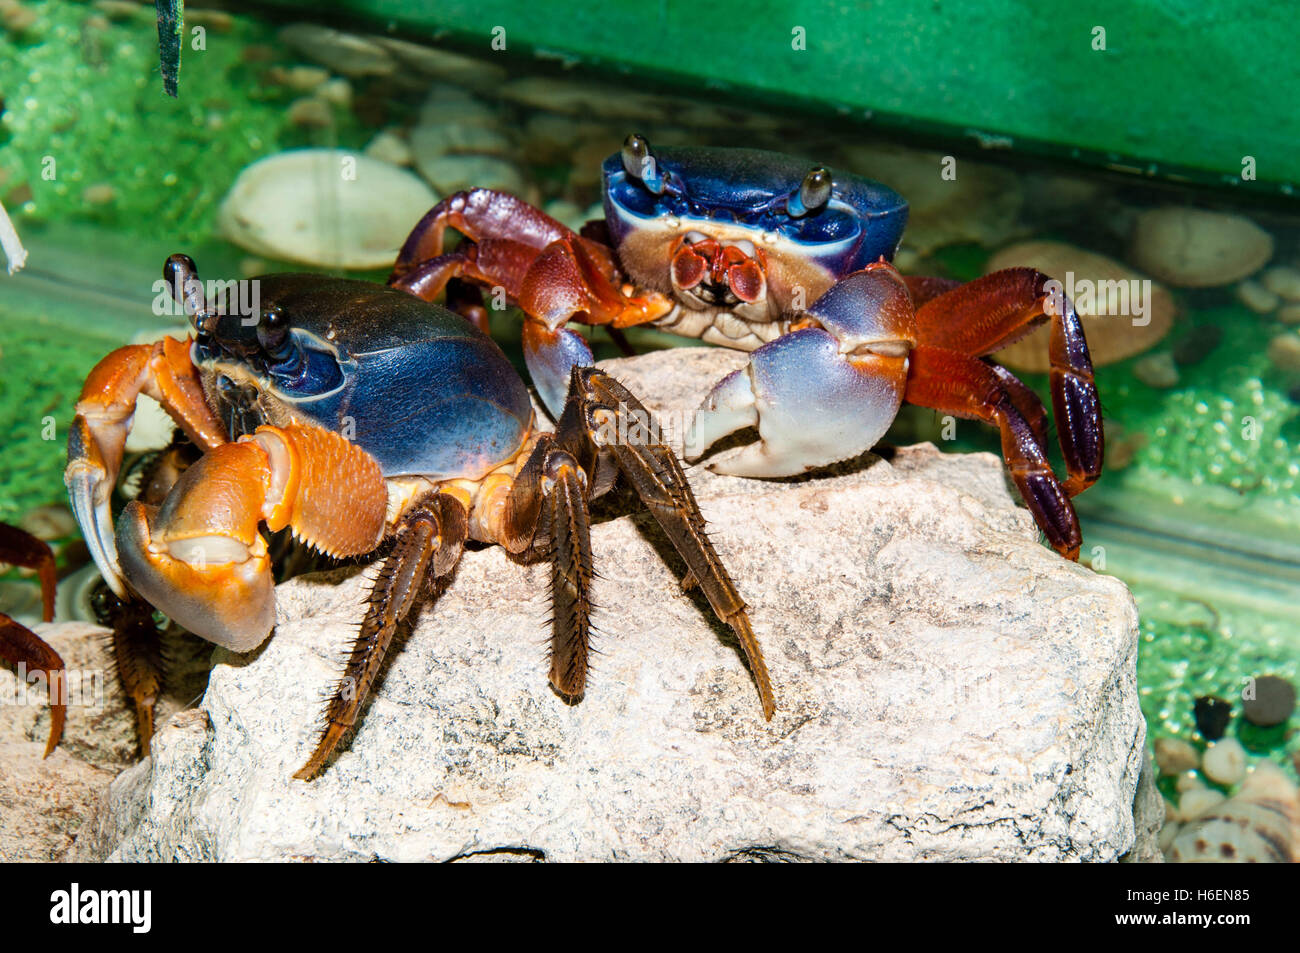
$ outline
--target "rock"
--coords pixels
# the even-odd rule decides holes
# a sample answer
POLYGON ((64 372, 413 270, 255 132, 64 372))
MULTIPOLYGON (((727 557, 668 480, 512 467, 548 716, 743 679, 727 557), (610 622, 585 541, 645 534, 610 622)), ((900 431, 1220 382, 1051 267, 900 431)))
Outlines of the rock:
POLYGON ((315 96, 310 96, 297 99, 290 104, 286 114, 289 122, 293 125, 304 128, 327 128, 333 125, 334 119, 330 104, 324 100, 315 96))
POLYGON ((947 245, 973 243, 996 248, 1026 231, 1018 222, 1023 203, 1020 178, 1009 170, 964 159, 957 160, 955 179, 940 175, 947 158, 944 154, 882 146, 851 146, 844 149, 848 170, 889 185, 907 199, 909 206, 908 224, 903 236, 903 246, 923 256, 947 245))
MULTIPOLYGON (((1073 293, 1073 301, 1080 316, 1094 367, 1116 363, 1150 349, 1167 335, 1173 325, 1175 306, 1169 291, 1153 281, 1146 293, 1142 277, 1112 259, 1062 242, 1032 241, 1010 246, 994 254, 985 266, 986 274, 1007 267, 1032 267, 1062 282, 1067 294, 1073 293), (1128 297, 1112 300, 1108 289, 1129 289, 1128 297), (1138 316, 1138 304, 1146 310, 1146 315, 1138 316), (1138 289, 1137 301, 1132 296, 1133 289, 1138 289)), ((1014 369, 1042 373, 1049 370, 1049 324, 1045 324, 995 355, 998 361, 1014 369)))
POLYGON ((1194 821, 1181 827, 1167 850, 1167 859, 1171 862, 1260 862, 1293 863, 1300 861, 1300 797, 1295 786, 1278 767, 1270 762, 1261 762, 1250 772, 1237 795, 1201 813, 1194 821))
POLYGON ((89 186, 83 190, 82 197, 85 203, 92 206, 109 205, 117 199, 117 189, 109 183, 97 183, 89 186))
POLYGON ((1267 264, 1273 253, 1273 237, 1245 217, 1193 208, 1172 206, 1144 211, 1136 219, 1131 241, 1131 259, 1136 266, 1159 280, 1178 287, 1215 287, 1225 285, 1249 276, 1267 264))
POLYGON ((87 763, 59 749, 47 759, 43 758, 44 742, 0 740, 0 807, 0 863, 45 862, 62 860, 89 819, 94 816, 98 804, 116 774, 113 770, 87 763))
POLYGON ((279 153, 255 162, 242 171, 220 207, 218 226, 222 235, 247 250, 271 258, 337 268, 367 269, 390 266, 416 219, 437 201, 437 196, 413 173, 379 160, 343 150, 305 149, 279 153))
POLYGON ((1244 748, 1236 739, 1228 738, 1211 744, 1206 750, 1202 762, 1202 770, 1209 779, 1219 784, 1230 787, 1239 783, 1245 776, 1247 764, 1247 756, 1244 748))
POLYGON ((1181 794, 1198 789, 1204 789, 1206 786, 1198 773, 1193 770, 1189 770, 1178 776, 1175 783, 1175 789, 1181 794))
POLYGON ((1271 727, 1285 723, 1291 716, 1296 706, 1296 691, 1291 682, 1284 678, 1273 675, 1265 675, 1254 679, 1253 691, 1243 694, 1243 706, 1245 718, 1253 724, 1262 727, 1271 727))
POLYGON ((432 78, 463 87, 489 90, 506 81, 509 72, 503 67, 485 60, 388 37, 375 37, 376 41, 392 52, 403 65, 432 78))
POLYGON ((1168 389, 1176 386, 1179 382, 1179 373, 1172 353, 1164 351, 1138 359, 1133 366, 1134 376, 1147 386, 1157 389, 1168 389))
POLYGON ((353 89, 351 83, 343 77, 335 77, 320 86, 316 93, 328 103, 343 109, 347 109, 351 107, 353 99, 353 89))
POLYGON ((1277 309, 1281 302, 1280 297, 1259 282, 1249 279, 1240 283, 1236 289, 1236 296, 1240 302, 1252 311, 1259 314, 1268 314, 1277 309))
POLYGON ((1213 696, 1202 696, 1194 700, 1194 717, 1198 730, 1207 741, 1216 741, 1223 737, 1231 717, 1232 709, 1229 702, 1213 696))
POLYGON ((67 505, 62 503, 57 503, 37 507, 24 514, 19 521, 20 528, 43 541, 51 541, 65 538, 79 533, 76 521, 67 505))
POLYGON ((1143 763, 1134 803, 1135 842, 1133 848, 1119 859, 1123 863, 1164 863, 1163 849, 1159 842, 1159 836, 1165 824, 1167 813, 1167 806, 1156 785, 1156 772, 1150 753, 1144 752, 1143 763))
POLYGON ((1275 266, 1264 271, 1261 277, 1263 287, 1280 298, 1290 302, 1300 302, 1300 269, 1287 266, 1275 266))
POLYGON ((1174 776, 1196 769, 1200 764, 1200 755, 1196 748, 1182 739, 1163 737, 1155 741, 1154 748, 1155 761, 1162 775, 1174 776))
POLYGON ((268 78, 277 84, 285 86, 296 92, 309 93, 314 91, 329 79, 330 75, 329 70, 316 66, 298 65, 285 68, 275 67, 268 71, 268 78))
POLYGON ((407 141, 394 130, 384 130, 377 134, 364 149, 366 156, 398 166, 410 166, 413 161, 413 153, 407 141))
POLYGON ((392 54, 383 46, 365 38, 334 29, 309 23, 296 23, 283 27, 277 35, 281 42, 337 73, 352 77, 379 76, 391 76, 396 70, 396 62, 392 54))
POLYGON ((1290 373, 1300 372, 1300 334, 1287 332, 1271 338, 1267 348, 1268 359, 1275 368, 1290 373))
POLYGON ((1227 800, 1224 794, 1217 790, 1201 787, 1184 792, 1180 798, 1179 807, 1179 816, 1181 821, 1191 821, 1227 800))
MULTIPOLYGON (((353 636, 371 568, 300 578, 278 588, 278 630, 256 654, 219 654, 202 707, 207 723, 160 732, 154 761, 119 778, 82 859, 453 859, 498 849, 550 859, 730 859, 765 850, 803 859, 1116 859, 1134 845, 1133 800, 1143 756, 1144 725, 1136 698, 1136 608, 1123 584, 1061 559, 1040 544, 1029 513, 1012 502, 1002 461, 988 454, 950 455, 924 444, 894 451, 889 462, 868 456, 813 478, 773 482, 741 480, 692 469, 693 484, 721 555, 739 583, 773 673, 779 709, 766 724, 736 649, 694 595, 681 592, 679 565, 651 520, 618 517, 593 527, 600 661, 582 704, 567 707, 547 686, 545 663, 547 567, 515 565, 499 546, 467 552, 453 583, 393 654, 357 733, 322 777, 310 784, 291 780, 315 738, 321 698, 337 679, 339 649, 353 636)), ((606 364, 661 415, 671 440, 717 378, 748 358, 722 349, 691 347, 606 364)))
POLYGON ((447 194, 466 189, 478 187, 501 190, 522 197, 526 187, 522 174, 514 165, 506 160, 489 156, 469 155, 440 155, 421 161, 417 151, 416 160, 420 172, 440 193, 447 194))
POLYGON ((1275 317, 1284 324, 1291 325, 1295 325, 1300 324, 1300 304, 1293 304, 1289 305, 1285 305, 1278 310, 1275 317))

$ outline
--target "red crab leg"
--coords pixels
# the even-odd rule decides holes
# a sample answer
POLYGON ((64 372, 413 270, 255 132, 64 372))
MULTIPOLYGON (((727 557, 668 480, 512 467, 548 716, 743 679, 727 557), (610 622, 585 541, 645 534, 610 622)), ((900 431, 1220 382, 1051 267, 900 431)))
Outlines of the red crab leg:
POLYGON ((1081 543, 1079 523, 1068 495, 1055 476, 1034 433, 992 367, 981 360, 959 352, 922 344, 917 346, 910 355, 906 398, 909 402, 966 418, 979 419, 998 426, 1001 432, 1003 455, 1016 485, 1039 526, 1054 549, 1067 559, 1077 560, 1081 543))
POLYGON ((24 665, 28 673, 39 672, 45 676, 49 690, 51 713, 51 725, 44 757, 48 757, 53 752, 61 737, 66 717, 66 674, 64 662, 54 649, 29 629, 13 620, 7 615, 0 613, 0 658, 16 666, 24 665))
POLYGON ((16 527, 0 523, 0 561, 36 571, 41 585, 44 622, 52 622, 54 617, 56 584, 57 580, 55 559, 52 551, 47 543, 16 527))
POLYGON ((498 287, 526 313, 525 355, 533 380, 547 406, 557 417, 562 410, 572 366, 592 364, 591 351, 579 334, 564 328, 569 320, 623 328, 655 320, 671 311, 671 302, 660 294, 628 295, 610 249, 600 243, 581 236, 514 196, 493 190, 477 189, 449 196, 427 213, 404 244, 388 283, 432 301, 452 278, 464 278, 486 286, 498 287), (468 241, 452 253, 443 254, 443 235, 448 226, 462 233, 468 241))
MULTIPOLYGON (((1049 295, 1048 276, 1027 267, 1000 270, 935 297, 918 308, 916 317, 921 343, 977 357, 987 356, 1020 338, 1050 317, 1052 324, 1050 348, 1052 400, 1059 438, 1069 477, 1063 488, 1072 497, 1089 487, 1100 475, 1104 452, 1101 412, 1084 333, 1072 304, 1063 294, 1049 295)), ((1034 405, 1023 392, 1011 394, 1024 415, 1034 405)))

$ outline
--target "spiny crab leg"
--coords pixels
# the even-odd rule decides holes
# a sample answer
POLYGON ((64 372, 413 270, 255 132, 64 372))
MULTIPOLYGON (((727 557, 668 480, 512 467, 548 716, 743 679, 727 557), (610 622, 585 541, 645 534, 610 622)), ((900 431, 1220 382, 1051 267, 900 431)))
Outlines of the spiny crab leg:
POLYGON ((855 456, 877 443, 892 422, 905 395, 909 352, 917 338, 913 307, 906 285, 892 266, 879 262, 835 284, 801 315, 793 331, 755 350, 747 366, 727 376, 712 390, 696 414, 686 439, 686 459, 698 459, 717 439, 749 426, 758 426, 760 440, 710 466, 716 472, 749 477, 788 476, 855 456))
MULTIPOLYGON (((0 612, 0 658, 16 666, 24 665, 28 671, 42 673, 48 682, 51 710, 51 725, 44 756, 48 757, 53 752, 61 737, 66 716, 66 679, 64 662, 56 651, 32 631, 0 612)), ((40 579, 43 599, 43 621, 53 622, 56 579, 54 557, 49 545, 17 527, 0 524, 0 561, 36 570, 40 579)))
POLYGON ((113 591, 123 598, 128 598, 115 545, 111 500, 138 396, 143 393, 157 400, 193 442, 206 452, 225 443, 224 430, 204 399, 199 378, 189 356, 190 343, 168 337, 151 344, 127 345, 107 355, 89 374, 78 402, 68 442, 68 464, 65 474, 73 512, 81 526, 90 529, 85 538, 93 559, 113 591))

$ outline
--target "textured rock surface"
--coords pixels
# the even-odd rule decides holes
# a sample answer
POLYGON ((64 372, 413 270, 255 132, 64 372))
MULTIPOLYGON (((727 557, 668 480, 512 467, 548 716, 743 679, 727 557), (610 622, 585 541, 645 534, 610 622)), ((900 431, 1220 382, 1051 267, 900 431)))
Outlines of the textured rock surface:
MULTIPOLYGON (((594 528, 600 656, 584 703, 567 708, 546 685, 546 567, 516 567, 498 547, 468 553, 453 585, 394 654, 356 735, 324 776, 309 784, 289 779, 309 753, 323 696, 334 684, 371 569, 302 578, 279 588, 279 629, 261 651, 241 658, 219 652, 201 710, 183 713, 157 735, 154 759, 119 776, 92 835, 77 843, 80 858, 151 859, 744 859, 775 852, 786 858, 1114 860, 1134 844, 1133 805, 1145 740, 1135 681, 1136 610, 1123 584, 1061 560, 1038 542, 1029 514, 1011 503, 1000 461, 990 455, 950 456, 923 444, 882 459, 867 456, 829 474, 775 483, 692 473, 715 542, 746 597, 772 672, 780 708, 770 725, 761 720, 755 691, 734 647, 697 596, 680 591, 681 565, 646 519, 611 518, 594 528)), ((744 357, 700 348, 611 363, 614 371, 656 409, 693 410, 713 380, 744 357)), ((621 496, 603 509, 615 514, 631 503, 621 496)))

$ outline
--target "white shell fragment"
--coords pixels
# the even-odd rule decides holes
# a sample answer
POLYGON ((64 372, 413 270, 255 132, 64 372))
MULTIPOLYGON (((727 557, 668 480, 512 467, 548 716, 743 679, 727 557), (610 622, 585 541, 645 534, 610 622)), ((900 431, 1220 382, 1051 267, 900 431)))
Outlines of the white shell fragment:
POLYGON ((220 234, 241 247, 265 257, 329 267, 357 269, 383 268, 391 264, 411 228, 439 198, 418 176, 387 162, 347 150, 305 149, 279 153, 253 163, 242 171, 221 206, 218 223, 220 234))
POLYGON ((1292 863, 1300 859, 1297 837, 1300 832, 1300 797, 1295 786, 1278 767, 1270 762, 1262 762, 1249 774, 1238 793, 1180 828, 1169 849, 1167 859, 1171 862, 1259 862, 1292 863))

